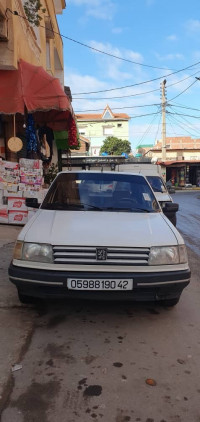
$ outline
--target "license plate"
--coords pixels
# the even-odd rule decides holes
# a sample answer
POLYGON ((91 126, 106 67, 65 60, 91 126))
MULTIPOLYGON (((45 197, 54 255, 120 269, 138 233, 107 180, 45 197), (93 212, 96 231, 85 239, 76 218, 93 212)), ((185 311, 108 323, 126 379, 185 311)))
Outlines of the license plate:
POLYGON ((67 285, 68 289, 73 290, 79 290, 106 291, 111 291, 115 290, 121 291, 132 290, 133 288, 133 279, 80 279, 68 278, 67 281, 67 285))

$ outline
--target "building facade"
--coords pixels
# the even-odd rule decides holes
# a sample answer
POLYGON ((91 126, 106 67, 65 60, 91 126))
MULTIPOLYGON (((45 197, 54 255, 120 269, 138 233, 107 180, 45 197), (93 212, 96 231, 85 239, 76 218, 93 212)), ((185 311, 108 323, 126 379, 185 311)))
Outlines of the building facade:
POLYGON ((166 170, 166 181, 171 180, 173 185, 182 187, 188 184, 195 186, 200 186, 200 138, 194 139, 188 136, 189 137, 166 137, 166 158, 164 161, 162 158, 162 142, 159 140, 149 152, 151 158, 156 161, 163 166, 166 170))
POLYGON ((113 136, 125 140, 129 140, 129 122, 130 118, 127 114, 123 113, 113 113, 109 106, 107 105, 101 114, 76 114, 76 116, 79 132, 80 135, 88 139, 90 143, 89 151, 89 155, 94 156, 99 156, 101 147, 103 145, 103 141, 109 136, 113 136))
MULTIPOLYGON (((24 11, 23 6, 26 0, 0 0, 0 70, 16 70, 18 67, 19 58, 33 65, 42 66, 50 75, 54 76, 60 80, 62 86, 64 87, 63 43, 59 34, 59 30, 56 15, 62 13, 66 5, 64 0, 41 0, 42 8, 46 12, 39 11, 41 17, 40 26, 35 26, 29 23, 24 11)), ((0 115, 0 156, 11 160, 15 158, 11 152, 7 150, 6 143, 9 138, 13 135, 13 121, 11 116, 6 116, 0 115)))
POLYGON ((56 14, 61 14, 65 6, 65 0, 41 0, 42 6, 46 12, 40 12, 41 19, 39 27, 31 25, 28 21, 25 14, 23 6, 26 0, 0 0, 0 69, 5 69, 13 70, 18 68, 18 60, 22 59, 34 65, 41 65, 48 72, 54 76, 59 78, 62 84, 64 83, 63 58, 63 46, 59 31, 56 14))

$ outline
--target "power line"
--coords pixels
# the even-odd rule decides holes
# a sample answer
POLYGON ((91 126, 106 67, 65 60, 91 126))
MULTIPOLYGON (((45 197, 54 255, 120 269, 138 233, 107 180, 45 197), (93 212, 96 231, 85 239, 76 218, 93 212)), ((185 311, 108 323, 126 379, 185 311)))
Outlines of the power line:
POLYGON ((168 106, 172 106, 178 108, 182 108, 195 111, 199 111, 200 113, 200 109, 192 108, 187 106, 177 105, 176 106, 176 102, 175 104, 170 105, 172 104, 168 104, 168 106))
POLYGON ((173 133, 177 136, 178 136, 175 130, 175 128, 174 130, 171 122, 169 118, 166 120, 168 120, 170 125, 172 129, 172 133, 173 133))
MULTIPOLYGON (((155 115, 157 115, 161 112, 157 112, 153 113, 150 113, 138 115, 129 116, 130 119, 138 118, 143 117, 155 115)), ((92 125, 93 127, 95 124, 99 124, 99 121, 97 121, 91 122, 91 120, 87 120, 81 121, 77 118, 79 124, 81 124, 86 125, 87 123, 92 125)), ((108 123, 111 123, 111 121, 108 121, 108 123)), ((76 113, 75 114, 76 116, 76 113)))
MULTIPOLYGON (((146 84, 152 82, 169 77, 170 76, 181 72, 186 70, 199 64, 200 62, 196 62, 195 64, 191 65, 176 71, 160 77, 155 78, 145 81, 138 83, 133 84, 121 87, 114 88, 103 90, 87 92, 77 93, 73 93, 73 97, 75 95, 86 95, 103 92, 108 92, 116 90, 128 88, 132 87, 146 84)), ((194 81, 197 82, 197 81, 198 80, 194 81)), ((174 98, 176 98, 175 96, 174 98)))
POLYGON ((156 117, 155 114, 153 118, 151 121, 146 130, 143 134, 142 136, 136 145, 136 149, 137 147, 137 146, 141 144, 141 143, 145 137, 149 132, 150 128, 154 121, 156 117))
POLYGON ((128 116, 131 118, 131 119, 143 117, 154 115, 157 115, 161 112, 157 112, 153 113, 149 113, 141 115, 128 116))
MULTIPOLYGON (((96 48, 82 42, 74 39, 65 35, 61 34, 61 33, 49 28, 48 27, 48 31, 49 31, 60 36, 61 37, 80 45, 87 48, 99 53, 127 62, 131 63, 145 67, 161 70, 172 70, 168 68, 159 67, 151 65, 141 63, 115 55, 96 48)), ((28 21, 28 18, 24 16, 21 15, 16 11, 13 12, 11 9, 7 8, 6 10, 9 10, 12 14, 17 16, 23 19, 28 21)), ((39 26, 44 29, 46 28, 45 26, 40 24, 39 26)))
POLYGON ((195 116, 184 114, 178 113, 174 113, 167 111, 167 114, 181 116, 189 117, 193 118, 200 119, 200 116, 195 116))
POLYGON ((180 115, 180 117, 183 121, 184 122, 180 122, 177 118, 175 119, 181 123, 184 123, 185 126, 189 128, 189 129, 194 131, 197 132, 198 132, 198 135, 195 136, 199 136, 199 133, 198 129, 195 129, 193 126, 184 116, 180 115), (191 128, 192 126, 192 130, 191 128))
POLYGON ((157 133, 156 131, 155 141, 157 139, 160 126, 162 114, 160 114, 160 118, 158 124, 157 133))
POLYGON ((189 134, 189 135, 194 137, 195 135, 190 132, 186 129, 185 130, 185 126, 184 128, 177 119, 178 118, 173 117, 175 116, 170 116, 170 118, 174 119, 176 124, 183 130, 189 134))
MULTIPOLYGON (((111 54, 101 50, 95 48, 81 42, 73 39, 58 32, 48 28, 48 31, 58 35, 63 38, 67 39, 73 42, 83 46, 100 53, 109 56, 114 57, 114 58, 128 62, 142 66, 153 68, 161 70, 169 70, 171 69, 162 68, 150 65, 148 65, 140 63, 111 54)), ((165 78, 166 78, 174 74, 176 74, 182 71, 186 70, 199 64, 200 62, 196 62, 196 63, 181 69, 177 70, 166 75, 164 75, 160 77, 138 83, 117 88, 113 88, 105 90, 95 91, 84 93, 73 93, 73 95, 78 95, 82 94, 86 95, 94 93, 103 92, 107 92, 120 89, 123 89, 148 83, 151 82, 165 78)), ((28 18, 19 14, 17 11, 13 11, 9 8, 7 8, 5 12, 10 11, 10 13, 28 21, 28 18)), ((170 100, 171 101, 176 98, 180 95, 187 90, 186 88, 186 90, 179 94, 177 96, 170 100)), ((46 29, 45 25, 38 25, 42 28, 46 29)), ((194 83, 190 85, 191 87, 194 83)))
MULTIPOLYGON (((160 91, 160 88, 156 88, 156 89, 140 93, 132 94, 121 96, 107 97, 103 97, 89 98, 89 99, 86 97, 79 97, 73 98, 74 102, 76 100, 84 100, 86 99, 90 101, 95 100, 103 100, 114 99, 118 99, 132 97, 143 95, 145 95, 153 92, 160 91)), ((181 80, 169 85, 167 85, 168 88, 172 86, 176 85, 190 78, 198 73, 199 73, 199 69, 198 71, 191 75, 186 77, 187 78, 181 79, 181 80)), ((123 86, 122 88, 118 87, 120 88, 115 88, 118 89, 123 89, 123 86)), ((77 94, 73 94, 71 95, 75 95, 77 94)), ((102 90, 101 92, 103 92, 102 90)))
POLYGON ((185 92, 198 81, 196 80, 191 84, 187 87, 187 88, 177 95, 168 101, 173 101, 173 100, 181 95, 185 92))
MULTIPOLYGON (((154 104, 142 105, 130 106, 116 107, 112 107, 112 110, 119 110, 124 109, 137 108, 146 107, 159 106, 161 105, 159 102, 158 104, 154 104)), ((94 112, 98 111, 102 111, 102 108, 100 109, 87 110, 81 111, 75 111, 75 114, 80 113, 94 112)))
MULTIPOLYGON (((132 106, 128 106, 118 107, 112 108, 112 110, 116 110, 132 108, 144 107, 153 106, 157 106, 161 105, 161 103, 157 104, 155 102, 155 104, 132 106)), ((185 92, 193 85, 198 81, 196 80, 185 89, 175 97, 170 100, 171 101, 185 92)), ((92 112, 97 111, 102 111, 102 109, 95 109, 91 110, 77 111, 76 113, 92 112)), ((175 84, 180 83, 180 81, 170 85, 168 86, 177 85, 175 84)), ((182 80, 182 81, 189 78, 189 77, 186 78, 182 80)), ((171 104, 166 104, 169 105, 171 104)), ((196 110, 199 111, 200 111, 200 110, 196 110)))

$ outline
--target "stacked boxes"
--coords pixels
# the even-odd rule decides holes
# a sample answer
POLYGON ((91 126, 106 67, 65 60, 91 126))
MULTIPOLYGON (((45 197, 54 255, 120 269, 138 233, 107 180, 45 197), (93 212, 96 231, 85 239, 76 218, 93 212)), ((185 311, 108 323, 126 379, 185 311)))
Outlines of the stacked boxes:
POLYGON ((42 202, 47 190, 42 188, 43 182, 43 169, 41 160, 34 160, 21 158, 18 163, 16 163, 0 160, 0 223, 9 224, 19 224, 24 225, 35 213, 36 209, 28 208, 25 203, 26 198, 37 198, 38 202, 42 202))

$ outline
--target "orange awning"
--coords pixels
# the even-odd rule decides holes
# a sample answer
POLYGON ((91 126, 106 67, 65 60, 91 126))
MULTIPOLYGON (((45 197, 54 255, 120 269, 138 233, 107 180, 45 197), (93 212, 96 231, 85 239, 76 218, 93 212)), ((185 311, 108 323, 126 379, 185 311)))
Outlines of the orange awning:
POLYGON ((64 130, 68 128, 67 121, 72 118, 74 119, 74 113, 69 99, 65 93, 58 79, 49 75, 41 66, 35 66, 20 59, 19 65, 17 70, 0 70, 0 114, 17 114, 15 113, 25 114, 25 108, 28 113, 35 113, 35 120, 38 122, 44 122, 49 124, 54 130, 64 130))

